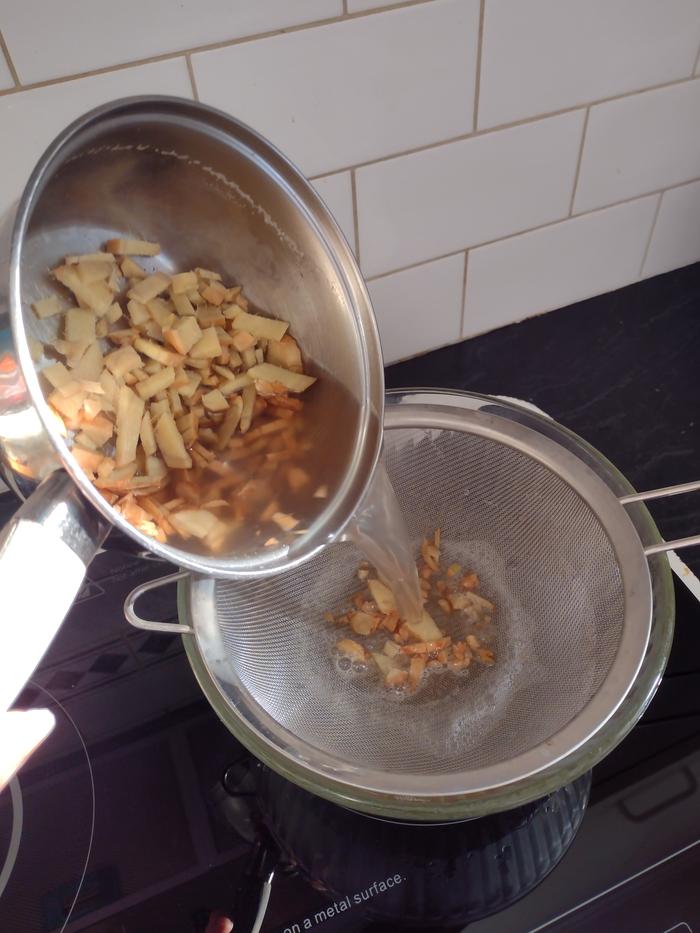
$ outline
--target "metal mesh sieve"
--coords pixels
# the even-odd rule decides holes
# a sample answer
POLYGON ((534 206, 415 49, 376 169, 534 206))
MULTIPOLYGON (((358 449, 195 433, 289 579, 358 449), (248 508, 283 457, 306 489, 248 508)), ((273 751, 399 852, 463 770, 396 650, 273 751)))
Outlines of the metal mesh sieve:
MULTIPOLYGON (((471 666, 465 673, 430 675, 415 695, 401 697, 385 693, 373 672, 343 671, 333 649, 339 630, 323 620, 323 612, 345 609, 358 586, 356 571, 362 556, 350 542, 334 543, 300 568, 264 581, 196 581, 209 592, 204 612, 195 591, 192 612, 201 649, 219 688, 237 713, 267 741, 311 767, 356 784, 397 792, 452 793, 516 779, 558 760, 591 735, 611 715, 631 685, 645 651, 651 609, 647 567, 633 528, 614 496, 581 462, 530 430, 475 413, 456 415, 432 411, 385 425, 385 462, 417 551, 422 537, 441 527, 444 561, 456 561, 480 573, 483 593, 496 604, 493 668, 471 666)), ((464 636, 464 622, 454 619, 443 625, 448 634, 464 636)))

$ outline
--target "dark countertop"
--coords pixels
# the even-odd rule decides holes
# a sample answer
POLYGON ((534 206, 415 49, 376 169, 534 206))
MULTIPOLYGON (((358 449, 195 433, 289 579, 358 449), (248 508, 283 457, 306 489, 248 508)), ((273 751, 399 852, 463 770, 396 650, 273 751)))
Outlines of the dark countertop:
MULTIPOLYGON (((220 774, 243 752, 204 700, 186 660, 180 637, 132 630, 123 620, 122 603, 132 586, 164 572, 164 566, 111 550, 95 559, 81 594, 24 696, 27 705, 53 705, 60 725, 21 773, 26 831, 16 865, 0 903, 0 930, 56 928, 77 893, 84 864, 88 872, 70 929, 95 933, 146 933, 163 929, 177 933, 202 931, 210 908, 230 903, 231 889, 250 859, 249 846, 232 821, 230 799, 220 791, 220 774), (94 835, 90 818, 94 793, 94 835)), ((602 451, 641 490, 700 477, 700 381, 700 264, 470 340, 387 369, 387 387, 434 386, 513 396, 535 403, 602 451)), ((579 858, 573 848, 549 880, 520 903, 525 914, 498 915, 478 929, 521 931, 623 880, 657 858, 651 842, 658 842, 664 856, 697 830, 697 781, 687 761, 700 736, 700 607, 681 583, 676 585, 677 625, 668 671, 645 716, 624 742, 594 770, 593 802, 584 821, 579 858), (649 820, 634 837, 629 822, 620 824, 621 797, 642 784, 649 820), (659 805, 645 782, 671 768, 671 790, 659 805), (644 841, 622 850, 614 844, 635 837, 644 841)), ((293 874, 277 878, 265 929, 276 932, 323 903, 321 895, 293 874)), ((700 530, 699 493, 652 505, 663 534, 675 538, 700 530)), ((620 929, 645 917, 649 909, 636 889, 619 922, 596 915, 599 929, 620 929)), ((674 888, 673 916, 643 926, 653 933, 690 918, 674 888)), ((173 592, 166 591, 147 609, 163 622, 175 618, 173 592)), ((14 512, 17 502, 10 493, 0 496, 0 522, 14 512)), ((0 810, 0 838, 12 815, 6 794, 0 810)), ((669 903, 654 880, 646 886, 657 906, 669 903)), ((699 548, 682 555, 700 572, 699 548)), ((393 933, 394 927, 367 927, 358 920, 353 929, 393 933)), ((565 929, 588 930, 589 915, 565 929)))
MULTIPOLYGON (((390 367, 386 373, 387 387, 430 386, 463 389, 488 394, 513 396, 534 403, 601 451, 641 490, 699 479, 700 473, 700 263, 472 339, 390 367)), ((653 504, 652 511, 664 536, 672 539, 700 531, 700 492, 653 504)), ((700 548, 684 551, 683 558, 700 575, 700 548)))

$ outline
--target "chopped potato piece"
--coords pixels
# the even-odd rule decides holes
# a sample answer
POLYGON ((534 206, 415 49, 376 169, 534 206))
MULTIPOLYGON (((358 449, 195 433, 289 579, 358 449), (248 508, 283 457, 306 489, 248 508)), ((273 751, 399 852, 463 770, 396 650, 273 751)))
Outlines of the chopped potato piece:
POLYGON ((177 528, 183 528, 191 535, 198 538, 205 538, 219 523, 219 519, 212 513, 207 510, 199 509, 201 510, 182 510, 175 513, 171 513, 170 519, 173 525, 177 528))
POLYGON ((122 386, 119 391, 117 405, 116 438, 116 453, 115 460, 117 467, 123 466, 134 460, 144 411, 144 402, 127 386, 122 386))
POLYGON ((170 281, 169 277, 161 273, 155 273, 138 282, 128 293, 128 297, 146 303, 159 295, 168 288, 170 281))
POLYGON ((160 254, 160 244, 143 240, 120 238, 108 240, 105 246, 106 250, 110 253, 125 256, 129 255, 154 256, 160 254))
POLYGON ((137 263, 127 256, 121 261, 120 268, 123 276, 129 279, 143 279, 147 277, 147 272, 137 263))
POLYGON ((108 370, 116 377, 122 377, 140 366, 141 359, 138 353, 130 346, 126 346, 107 355, 103 361, 108 370))
POLYGON ((183 295, 197 287, 197 276, 195 272, 191 271, 173 275, 171 282, 171 293, 174 295, 183 295))
POLYGON ((194 316, 196 313, 195 309, 186 294, 173 293, 172 296, 173 304, 178 314, 182 316, 194 316))
POLYGON ((290 515, 280 512, 276 512, 272 515, 272 519, 283 531, 289 531, 294 529, 299 525, 299 520, 290 515))
POLYGON ((417 622, 412 622, 408 620, 404 623, 414 637, 421 642, 429 642, 438 640, 442 638, 443 634, 435 623, 431 616, 424 609, 421 621, 417 622))
POLYGON ((144 338, 138 338, 133 342, 134 349, 150 358, 155 360, 166 366, 176 367, 182 363, 182 356, 167 350, 161 345, 152 340, 144 338))
POLYGON ((142 418, 140 430, 140 440, 145 454, 150 457, 156 454, 157 447, 153 430, 151 415, 149 411, 145 411, 142 418))
POLYGON ((358 611, 350 615, 350 625, 353 630, 357 634, 366 636, 372 633, 376 629, 378 622, 370 615, 362 611, 358 611))
POLYGON ((248 374, 255 379, 266 380, 272 382, 278 382, 283 386, 293 392, 301 393, 310 387, 316 381, 315 377, 294 373, 269 363, 264 363, 255 365, 248 370, 248 374))
POLYGON ((95 341, 95 316, 91 311, 74 308, 66 312, 65 319, 65 336, 68 341, 77 341, 82 340, 91 341, 95 341))
MULTIPOLYGON (((83 259, 77 265, 78 274, 82 281, 88 284, 98 281, 103 281, 109 279, 114 269, 114 265, 112 261, 107 260, 83 259)), ((107 284, 111 288, 111 282, 107 284)))
POLYGON ((215 412, 228 410, 228 404, 229 404, 223 394, 218 389, 214 389, 202 396, 202 404, 208 409, 215 412))
POLYGON ((171 385, 175 378, 175 370, 171 367, 167 366, 140 382, 136 387, 136 391, 141 398, 145 400, 150 398, 171 385))
POLYGON ((208 286, 201 291, 202 297, 209 303, 218 307, 227 298, 227 290, 218 281, 212 281, 208 286))
POLYGON ((189 352, 202 337, 202 331, 195 317, 184 317, 174 322, 169 329, 164 329, 163 334, 164 340, 171 345, 176 352, 184 356, 188 354, 189 352))
POLYGON ((74 380, 72 374, 68 371, 63 363, 58 362, 49 365, 42 370, 42 373, 47 380, 54 388, 59 388, 74 380))
MULTIPOLYGON (((277 524, 277 537, 256 532, 261 547, 278 547, 283 539, 305 533, 295 508, 328 495, 328 485, 314 469, 313 446, 306 435, 302 401, 288 395, 308 388, 315 380, 304 375, 299 350, 284 321, 251 310, 240 286, 226 287, 219 273, 200 268, 189 271, 150 274, 129 255, 157 255, 160 245, 121 236, 108 241, 105 252, 71 256, 53 270, 54 279, 74 294, 75 306, 70 307, 56 294, 33 303, 38 319, 63 314, 62 336, 46 346, 34 340, 33 359, 56 356, 43 369, 48 401, 62 432, 107 502, 140 531, 164 543, 174 534, 185 540, 197 537, 212 554, 220 551, 245 522, 277 524)), ((380 624, 393 633, 398 625, 398 614, 384 615, 368 602, 353 616, 358 631, 374 631, 380 624)))
POLYGON ((234 331, 242 331, 247 332, 257 338, 263 338, 275 341, 281 341, 290 325, 286 322, 264 317, 259 315, 254 315, 244 311, 237 315, 233 323, 234 331))
POLYGON ((114 432, 114 425, 108 418, 99 415, 88 421, 83 422, 83 433, 89 437, 99 448, 108 442, 114 432))
POLYGON ((154 430, 156 441, 164 460, 168 467, 179 469, 191 469, 192 461, 185 448, 184 443, 172 415, 169 411, 164 411, 159 417, 154 430))
POLYGON ((217 333, 214 327, 209 327, 202 331, 202 336, 192 347, 189 355, 193 358, 204 358, 208 359, 218 357, 222 350, 217 333))
POLYGON ((282 367, 293 372, 301 373, 303 371, 301 354, 298 346, 296 342, 291 336, 287 334, 280 340, 270 340, 267 349, 267 361, 272 364, 282 367))
POLYGON ((32 307, 38 318, 43 319, 55 315, 64 311, 65 309, 58 296, 54 295, 39 300, 33 303, 32 307))

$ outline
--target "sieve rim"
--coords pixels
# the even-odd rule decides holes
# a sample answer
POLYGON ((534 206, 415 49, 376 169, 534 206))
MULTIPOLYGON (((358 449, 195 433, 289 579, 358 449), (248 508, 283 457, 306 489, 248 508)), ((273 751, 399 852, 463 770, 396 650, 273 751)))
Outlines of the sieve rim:
POLYGON ((386 410, 385 430, 416 428, 473 433, 517 449, 556 473, 592 511, 610 542, 619 567, 625 602, 625 617, 617 652, 602 684, 583 709, 551 737, 518 756, 488 767, 431 775, 388 771, 350 764, 294 735, 272 718, 240 684, 229 684, 231 695, 222 689, 208 659, 207 639, 211 645, 211 628, 202 621, 215 619, 215 583, 207 578, 194 578, 186 590, 187 613, 194 624, 198 650, 208 674, 224 705, 230 707, 245 728, 292 766, 323 779, 341 782, 354 791, 420 800, 447 799, 483 794, 533 777, 559 763, 585 744, 609 721, 632 688, 645 656, 651 629, 653 603, 650 572, 635 526, 608 485, 576 455, 528 427, 482 411, 465 411, 449 405, 404 403, 386 410))

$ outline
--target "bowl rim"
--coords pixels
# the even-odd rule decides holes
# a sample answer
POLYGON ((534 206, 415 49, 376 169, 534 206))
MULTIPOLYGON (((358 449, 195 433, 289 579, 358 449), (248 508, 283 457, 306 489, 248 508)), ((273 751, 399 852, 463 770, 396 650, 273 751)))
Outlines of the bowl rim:
MULTIPOLYGON (((231 732, 257 757, 283 776, 313 793, 345 806, 381 816, 419 820, 452 819, 475 817, 520 805, 540 797, 578 777, 607 755, 627 734, 640 718, 654 694, 668 659, 673 633, 675 599, 670 567, 664 555, 650 562, 653 593, 651 627, 647 650, 633 684, 615 711, 591 737, 568 754, 530 776, 495 787, 461 794, 425 795, 391 794, 347 783, 318 772, 284 751, 270 744, 262 734, 248 724, 222 694, 203 657, 196 635, 183 635, 184 646, 195 676, 215 712, 231 732)), ((624 476, 598 451, 575 434, 547 417, 494 397, 449 390, 412 389, 387 392, 387 407, 420 399, 466 408, 493 404, 537 426, 550 435, 555 432, 561 443, 572 451, 585 452, 587 461, 597 464, 599 474, 618 495, 635 491, 624 476)), ((644 543, 654 543, 662 539, 647 509, 643 506, 634 512, 635 526, 644 543)), ((178 586, 178 610, 181 622, 192 625, 192 580, 184 579, 178 586)))

